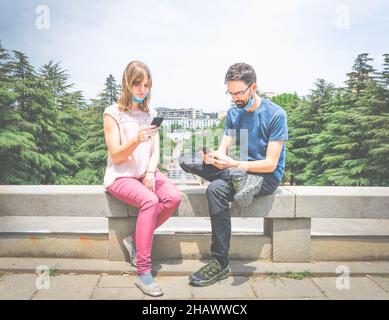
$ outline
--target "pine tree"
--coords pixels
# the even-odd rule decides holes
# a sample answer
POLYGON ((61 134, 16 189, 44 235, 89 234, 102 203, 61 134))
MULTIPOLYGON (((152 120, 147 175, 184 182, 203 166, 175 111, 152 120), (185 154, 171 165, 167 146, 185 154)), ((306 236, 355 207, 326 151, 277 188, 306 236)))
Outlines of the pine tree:
POLYGON ((83 128, 82 109, 84 109, 85 103, 84 99, 80 91, 72 92, 70 90, 73 86, 73 84, 68 83, 69 77, 66 71, 62 69, 59 63, 54 64, 51 60, 48 64, 44 64, 40 69, 40 74, 46 82, 51 92, 58 117, 57 120, 57 127, 62 134, 63 139, 57 154, 60 158, 62 164, 66 167, 66 172, 57 177, 55 183, 62 184, 78 184, 84 181, 73 178, 80 168, 80 161, 74 156, 83 141, 82 128, 83 128))
POLYGON ((33 135, 36 146, 33 150, 26 151, 21 150, 21 157, 22 161, 18 165, 18 169, 22 175, 28 174, 29 180, 24 182, 27 184, 54 184, 58 176, 66 174, 66 164, 68 155, 61 150, 64 143, 66 143, 67 137, 58 124, 58 113, 55 107, 53 96, 45 80, 36 73, 34 69, 30 64, 26 55, 18 51, 13 51, 14 55, 14 59, 10 64, 10 72, 14 81, 14 87, 13 89, 16 94, 16 107, 22 118, 26 131, 33 135))
POLYGON ((348 86, 348 89, 351 95, 351 98, 354 98, 358 96, 367 88, 368 84, 372 78, 373 74, 376 70, 368 63, 373 60, 373 59, 368 56, 368 53, 363 53, 358 55, 356 59, 352 68, 352 72, 351 72, 346 75, 350 78, 346 82, 348 86))
POLYGON ((80 146, 80 151, 76 153, 76 157, 82 161, 82 169, 77 173, 76 178, 85 180, 89 184, 102 184, 107 160, 107 149, 104 137, 103 124, 103 113, 105 108, 118 100, 119 88, 113 76, 109 75, 106 79, 103 91, 99 96, 99 99, 92 99, 92 105, 87 108, 84 113, 85 118, 89 120, 85 123, 85 130, 84 134, 85 138, 84 142, 80 146))
POLYGON ((375 160, 369 155, 374 154, 379 142, 376 138, 383 132, 379 127, 383 124, 381 103, 377 94, 377 84, 373 77, 374 68, 367 63, 371 60, 366 53, 357 57, 353 67, 353 72, 349 73, 348 87, 337 95, 328 113, 327 121, 325 129, 315 141, 320 149, 319 156, 324 170, 319 182, 325 185, 351 185, 355 186, 381 184, 380 178, 385 172, 383 166, 383 159, 375 160))
POLYGON ((0 184, 21 184, 26 183, 29 179, 29 174, 28 170, 21 170, 25 165, 22 155, 34 151, 36 147, 33 135, 26 130, 23 119, 17 109, 17 94, 13 91, 14 85, 11 75, 12 66, 11 65, 11 56, 8 51, 3 48, 0 42, 0 184))

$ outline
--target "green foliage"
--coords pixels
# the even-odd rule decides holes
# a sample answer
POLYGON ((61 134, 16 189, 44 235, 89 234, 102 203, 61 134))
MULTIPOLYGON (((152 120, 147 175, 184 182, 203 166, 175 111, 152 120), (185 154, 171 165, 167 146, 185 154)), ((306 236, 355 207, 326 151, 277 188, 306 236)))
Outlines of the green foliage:
MULTIPOLYGON (((0 184, 102 184, 107 158, 107 151, 103 130, 103 110, 116 101, 120 93, 120 88, 112 75, 108 76, 99 96, 87 103, 81 91, 74 91, 68 75, 61 65, 52 61, 43 65, 37 70, 30 64, 26 55, 18 51, 7 51, 0 45, 0 184)), ((271 99, 284 108, 288 116, 289 138, 287 145, 286 171, 283 183, 296 185, 389 186, 389 54, 384 54, 382 69, 377 71, 371 65, 372 59, 364 53, 357 56, 344 87, 339 88, 319 78, 308 96, 300 97, 295 93, 283 93, 271 99)), ((184 142, 182 151, 196 150, 204 144, 213 149, 217 149, 223 134, 225 119, 216 127, 192 131, 192 138, 184 142)), ((171 148, 161 148, 159 170, 166 171, 162 163, 172 156, 171 152, 176 146, 176 142, 169 139, 165 131, 160 130, 161 146, 171 146, 171 148)), ((229 154, 235 158, 239 158, 239 148, 235 147, 229 154)))

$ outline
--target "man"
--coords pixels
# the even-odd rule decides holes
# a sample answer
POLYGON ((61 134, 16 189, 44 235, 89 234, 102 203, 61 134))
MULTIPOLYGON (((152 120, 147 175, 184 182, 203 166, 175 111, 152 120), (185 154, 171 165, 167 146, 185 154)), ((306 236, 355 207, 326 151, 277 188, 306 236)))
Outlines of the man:
POLYGON ((211 261, 189 277, 190 284, 197 286, 207 286, 226 278, 230 275, 229 260, 228 254, 230 245, 231 231, 231 215, 228 202, 235 200, 240 206, 248 206, 252 201, 254 196, 270 194, 274 192, 281 181, 284 174, 285 164, 285 142, 288 138, 287 119, 285 111, 279 106, 268 100, 258 96, 255 70, 250 65, 243 63, 236 63, 229 68, 225 77, 227 92, 232 98, 233 104, 228 111, 222 140, 217 151, 203 151, 194 154, 190 153, 180 155, 179 162, 182 169, 187 172, 195 174, 211 182, 206 191, 212 228, 211 261), (233 142, 234 135, 240 150, 240 161, 235 160, 228 156, 228 152, 233 142))

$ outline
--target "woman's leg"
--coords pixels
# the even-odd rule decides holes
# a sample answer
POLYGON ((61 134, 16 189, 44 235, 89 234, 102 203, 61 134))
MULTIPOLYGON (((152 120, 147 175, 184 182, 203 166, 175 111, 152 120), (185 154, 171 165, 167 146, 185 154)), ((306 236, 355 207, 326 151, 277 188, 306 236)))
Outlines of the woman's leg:
POLYGON ((151 255, 154 231, 156 226, 158 214, 161 210, 159 200, 155 193, 154 193, 145 187, 142 182, 134 178, 125 177, 123 178, 119 178, 106 190, 116 198, 130 205, 138 208, 139 210, 136 226, 135 238, 137 251, 137 274, 140 275, 151 272, 151 255))
MULTIPOLYGON (((159 202, 156 225, 155 229, 156 229, 172 216, 178 207, 181 201, 180 191, 176 187, 174 183, 164 174, 158 171, 155 174, 155 195, 159 198, 159 202)), ((136 237, 136 231, 132 234, 134 240, 136 237)))
POLYGON ((180 204, 181 200, 180 192, 175 185, 166 175, 162 173, 157 171, 155 175, 156 184, 155 187, 155 194, 158 196, 160 203, 158 216, 156 224, 156 229, 165 222, 165 221, 169 219, 176 210, 180 204))

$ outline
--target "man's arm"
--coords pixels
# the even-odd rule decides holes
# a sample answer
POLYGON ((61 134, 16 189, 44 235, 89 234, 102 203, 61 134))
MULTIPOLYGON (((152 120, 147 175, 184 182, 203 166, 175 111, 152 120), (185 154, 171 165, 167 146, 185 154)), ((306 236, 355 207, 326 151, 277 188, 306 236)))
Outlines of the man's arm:
POLYGON ((220 143, 220 145, 217 151, 225 155, 228 155, 228 152, 233 140, 233 137, 231 136, 223 135, 222 139, 220 143))
POLYGON ((284 141, 281 140, 277 141, 269 141, 266 152, 266 157, 264 160, 248 161, 237 161, 233 164, 238 168, 246 170, 247 172, 264 173, 269 173, 274 172, 277 166, 279 160, 283 145, 284 141))

